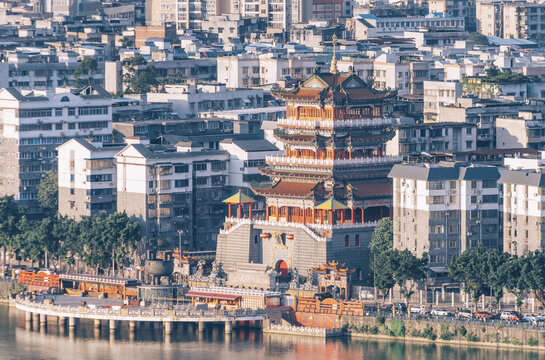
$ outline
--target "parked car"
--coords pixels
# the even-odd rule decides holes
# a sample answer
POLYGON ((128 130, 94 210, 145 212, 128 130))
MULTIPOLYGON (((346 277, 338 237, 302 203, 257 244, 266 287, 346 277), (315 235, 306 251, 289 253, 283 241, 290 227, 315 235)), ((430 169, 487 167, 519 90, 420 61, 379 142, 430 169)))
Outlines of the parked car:
POLYGON ((431 310, 431 315, 436 316, 452 316, 452 312, 446 309, 440 308, 435 308, 431 310))
POLYGON ((382 309, 384 312, 393 313, 393 309, 395 308, 395 310, 396 314, 400 314, 406 312, 407 310, 407 308, 405 304, 401 303, 394 303, 396 304, 391 304, 386 306, 383 308, 382 309))
POLYGON ((462 309, 457 311, 456 316, 458 318, 464 318, 471 319, 473 316, 472 312, 470 310, 464 309, 462 309))
POLYGON ((491 319, 494 317, 491 313, 484 311, 477 311, 476 313, 475 311, 474 317, 478 319, 491 319))
POLYGON ((423 306, 413 306, 415 307, 411 307, 410 312, 414 314, 414 313, 424 315, 429 313, 429 309, 423 306))
POLYGON ((521 315, 515 312, 502 312, 500 316, 500 319, 509 321, 513 321, 517 322, 521 321, 521 315))
POLYGON ((523 316, 523 320, 533 324, 534 325, 541 321, 539 317, 537 315, 529 314, 524 314, 523 316))

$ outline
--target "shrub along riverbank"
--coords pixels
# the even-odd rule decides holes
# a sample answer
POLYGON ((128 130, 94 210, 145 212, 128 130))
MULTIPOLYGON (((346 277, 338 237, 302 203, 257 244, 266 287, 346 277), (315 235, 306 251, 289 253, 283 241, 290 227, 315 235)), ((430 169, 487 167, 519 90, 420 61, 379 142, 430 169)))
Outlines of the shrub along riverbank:
POLYGON ((538 350, 545 350, 545 331, 541 330, 509 327, 505 327, 499 324, 494 326, 483 324, 450 324, 417 320, 385 319, 381 317, 374 318, 347 316, 342 319, 343 327, 353 338, 384 339, 393 339, 405 341, 412 341, 459 345, 463 344, 468 345, 520 348, 538 350))

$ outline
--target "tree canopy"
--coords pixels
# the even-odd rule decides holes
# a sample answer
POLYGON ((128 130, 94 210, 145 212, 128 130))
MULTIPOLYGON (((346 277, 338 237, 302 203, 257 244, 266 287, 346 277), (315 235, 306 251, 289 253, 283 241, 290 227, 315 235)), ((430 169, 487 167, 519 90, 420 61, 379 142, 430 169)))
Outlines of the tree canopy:
POLYGON ((98 70, 98 64, 97 60, 92 57, 87 56, 80 62, 79 62, 73 74, 75 80, 75 87, 82 87, 91 83, 93 74, 98 70))
POLYGON ((42 211, 52 214, 56 213, 58 210, 58 176, 57 172, 49 170, 51 171, 46 171, 46 176, 42 178, 38 187, 38 202, 42 211))

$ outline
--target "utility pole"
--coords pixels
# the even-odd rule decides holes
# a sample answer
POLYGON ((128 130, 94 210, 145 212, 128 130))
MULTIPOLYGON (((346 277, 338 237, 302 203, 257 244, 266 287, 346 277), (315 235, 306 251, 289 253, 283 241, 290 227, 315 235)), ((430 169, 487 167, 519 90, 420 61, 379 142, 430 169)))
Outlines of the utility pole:
POLYGON ((115 251, 116 250, 112 249, 112 276, 115 276, 114 272, 115 266, 115 251))

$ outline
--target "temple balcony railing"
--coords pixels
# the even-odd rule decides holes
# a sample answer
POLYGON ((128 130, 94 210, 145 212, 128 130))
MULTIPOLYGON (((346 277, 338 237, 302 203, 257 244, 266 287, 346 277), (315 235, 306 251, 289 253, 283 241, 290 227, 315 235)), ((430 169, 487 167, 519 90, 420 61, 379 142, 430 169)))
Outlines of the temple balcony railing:
POLYGON ((396 124, 395 118, 384 117, 380 118, 373 118, 375 119, 364 118, 329 120, 320 120, 288 119, 284 118, 278 119, 278 125, 287 126, 295 126, 301 128, 309 128, 314 129, 323 128, 332 129, 347 127, 363 127, 386 126, 396 124))
POLYGON ((321 242, 331 241, 331 230, 338 230, 360 228, 373 228, 378 225, 378 221, 373 221, 361 223, 354 223, 346 222, 343 224, 339 223, 335 224, 317 224, 307 223, 305 224, 297 222, 276 221, 273 219, 267 220, 243 218, 227 217, 226 216, 225 223, 230 224, 226 229, 220 229, 220 234, 230 234, 241 226, 246 224, 248 225, 277 226, 297 228, 303 230, 315 240, 321 242))
POLYGON ((366 158, 340 159, 323 159, 301 158, 297 158, 274 155, 266 156, 266 163, 270 165, 282 164, 295 165, 307 165, 328 167, 339 166, 375 165, 380 165, 398 163, 403 161, 403 156, 389 156, 366 158))

